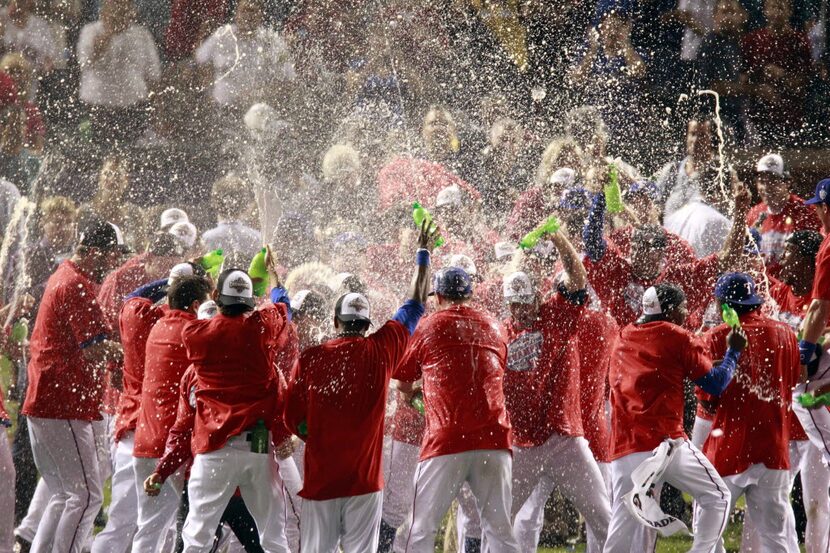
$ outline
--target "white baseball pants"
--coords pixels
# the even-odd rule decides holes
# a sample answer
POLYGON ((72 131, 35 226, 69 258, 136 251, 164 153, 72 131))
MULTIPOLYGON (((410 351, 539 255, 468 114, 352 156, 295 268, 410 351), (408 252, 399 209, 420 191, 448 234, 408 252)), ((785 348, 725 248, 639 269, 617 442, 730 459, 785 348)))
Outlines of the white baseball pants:
POLYGON ((416 471, 413 516, 413 523, 407 536, 405 553, 433 553, 437 530, 444 516, 465 482, 469 484, 478 504, 483 534, 493 553, 519 553, 518 545, 513 535, 510 518, 511 504, 512 459, 509 450, 476 450, 435 457, 419 463, 416 471))
POLYGON ((15 469, 11 451, 11 446, 5 428, 0 425, 0 479, 4 484, 0 486, 0 553, 12 553, 14 542, 14 533, 15 469))
MULTIPOLYGON (((740 474, 728 476, 723 478, 731 496, 727 514, 733 510, 737 501, 743 494, 746 498, 747 511, 759 542, 764 553, 787 553, 789 550, 786 530, 788 514, 792 510, 789 504, 790 472, 786 470, 772 470, 759 463, 740 474)), ((720 539, 715 553, 725 553, 724 542, 720 539)), ((698 530, 702 522, 698 521, 698 530)))
POLYGON ((300 520, 302 505, 302 498, 298 494, 302 487, 303 483, 293 457, 289 457, 285 459, 277 459, 279 467, 279 473, 283 483, 283 499, 285 514, 285 533, 289 548, 292 553, 299 553, 300 547, 300 520))
POLYGON ((111 500, 108 511, 108 518, 106 526, 94 539, 92 546, 92 553, 125 553, 129 551, 137 528, 138 506, 138 499, 136 493, 135 474, 133 468, 133 456, 134 434, 130 432, 117 443, 114 459, 114 470, 111 482, 111 500))
MULTIPOLYGON (((805 553, 830 553, 830 483, 830 470, 822 461, 821 453, 810 441, 792 441, 790 445, 791 480, 790 489, 795 480, 795 476, 800 473, 802 485, 803 500, 807 517, 807 525, 805 537, 805 553)), ((794 551, 798 550, 798 542, 794 515, 791 508, 788 510, 787 537, 790 550, 794 551)))
MULTIPOLYGON (((525 448, 514 447, 513 480, 513 517, 515 518, 542 478, 547 477, 576 508, 584 518, 592 536, 592 548, 588 548, 588 553, 599 553, 606 541, 611 514, 611 506, 604 479, 585 439, 581 437, 576 437, 553 434, 545 443, 537 447, 525 448)), ((544 500, 536 499, 542 502, 541 508, 544 509, 545 496, 544 500)), ((514 534, 518 529, 514 521, 514 534)), ((521 523, 522 528, 526 528, 526 524, 521 523)))
POLYGON ((702 450, 703 446, 711 431, 713 425, 713 421, 696 416, 690 438, 691 443, 700 450, 702 450))
POLYGON ((188 487, 190 508, 182 533, 184 544, 184 553, 207 553, 211 548, 214 536, 228 501, 238 486, 247 508, 257 524, 261 546, 266 553, 289 553, 284 527, 284 508, 281 502, 283 485, 272 448, 265 454, 251 452, 251 444, 247 439, 247 431, 229 439, 226 445, 219 450, 195 455, 188 487))
POLYGON ((95 439, 91 421, 47 419, 28 417, 29 429, 33 456, 37 467, 51 495, 33 540, 31 552, 36 553, 77 553, 81 551, 91 533, 94 520, 103 501, 95 439))
POLYGON ((468 485, 464 483, 459 494, 456 499, 458 504, 456 515, 457 549, 459 553, 467 553, 465 549, 465 542, 467 538, 481 540, 482 538, 481 521, 479 516, 477 503, 473 494, 468 485))
POLYGON ((337 551, 338 540, 344 553, 376 552, 378 548, 379 531, 382 508, 383 493, 379 491, 363 495, 320 501, 305 499, 302 504, 301 553, 316 553, 337 551))
POLYGON ((51 494, 42 477, 38 481, 32 500, 29 505, 26 515, 19 525, 15 530, 15 535, 30 543, 33 542, 38 527, 51 497, 51 494))
MULTIPOLYGON (((664 482, 692 495, 698 504, 697 525, 690 553, 711 553, 720 541, 727 524, 730 502, 730 491, 704 454, 687 440, 674 453, 664 472, 660 485, 664 482)), ((622 497, 633 489, 631 475, 634 469, 651 456, 653 452, 639 452, 617 459, 611 463, 612 478, 614 483, 612 517, 604 553, 639 553, 655 550, 656 532, 643 526, 628 510, 622 497)))
MULTIPOLYGON (((808 391, 813 390, 830 382, 830 378, 820 382, 813 381, 797 385, 794 389, 793 395, 792 408, 798 417, 806 434, 811 442, 822 454, 826 463, 830 463, 830 410, 823 407, 815 409, 807 409, 801 406, 796 397, 808 391)), ((830 358, 830 353, 826 353, 823 358, 830 358)))
POLYGON ((184 485, 185 466, 180 467, 176 472, 166 479, 161 488, 159 495, 153 497, 146 494, 143 485, 145 480, 154 472, 158 462, 159 458, 145 458, 133 457, 132 467, 133 473, 133 492, 136 499, 137 511, 136 531, 132 541, 132 551, 160 551, 167 537, 168 531, 174 524, 180 503, 184 485))
MULTIPOLYGON (((547 501, 556 486, 551 478, 544 476, 540 480, 536 487, 522 506, 514 519, 514 533, 523 553, 533 553, 537 551, 541 533, 544 523, 544 512, 547 501)), ((597 463, 604 482, 610 499, 612 497, 612 487, 610 463, 597 463)), ((586 551, 602 551, 602 545, 597 543, 597 538, 593 533, 590 526, 586 525, 586 551)))

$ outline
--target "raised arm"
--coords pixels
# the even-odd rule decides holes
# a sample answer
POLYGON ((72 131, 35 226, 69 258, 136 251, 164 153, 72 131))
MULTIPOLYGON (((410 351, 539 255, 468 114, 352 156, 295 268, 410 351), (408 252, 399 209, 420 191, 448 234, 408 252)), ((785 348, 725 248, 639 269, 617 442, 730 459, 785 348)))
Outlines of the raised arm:
POLYGON ((428 292, 430 272, 430 258, 438 236, 438 230, 437 226, 430 229, 431 223, 425 220, 421 227, 418 241, 419 247, 416 253, 416 267, 407 297, 404 303, 397 311, 391 319, 400 322, 412 335, 425 310, 424 306, 428 292))
POLYGON ((737 178, 736 174, 733 171, 732 178, 732 191, 735 198, 735 206, 732 227, 718 256, 720 260, 721 267, 724 269, 735 266, 738 262, 743 253, 747 234, 746 229, 746 217, 750 208, 751 197, 747 188, 737 178))
POLYGON ((591 208, 583 230, 583 241, 586 255, 591 261, 596 262, 601 260, 604 256, 607 248, 607 244, 603 236, 605 211, 606 205, 604 193, 600 192, 595 195, 592 203, 591 208))
POLYGON ((569 292, 574 292, 580 290, 584 290, 587 286, 587 272, 582 262, 578 253, 569 239, 564 229, 561 229, 551 235, 549 235, 559 253, 564 269, 568 276, 567 288, 569 292))

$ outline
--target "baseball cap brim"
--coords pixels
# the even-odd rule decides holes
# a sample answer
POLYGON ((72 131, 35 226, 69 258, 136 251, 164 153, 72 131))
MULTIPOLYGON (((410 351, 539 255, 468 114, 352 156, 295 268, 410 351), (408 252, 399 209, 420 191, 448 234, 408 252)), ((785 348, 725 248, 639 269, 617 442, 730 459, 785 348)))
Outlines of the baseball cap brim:
POLYGON ((804 204, 809 205, 813 205, 817 204, 826 203, 825 201, 820 198, 816 196, 804 201, 804 204))
POLYGON ((255 307, 255 300, 253 297, 227 296, 229 295, 220 294, 219 299, 222 306, 239 305, 245 305, 251 307, 255 307))
POLYGON ((536 299, 534 295, 515 295, 517 296, 506 297, 505 300, 507 304, 514 304, 512 303, 520 304, 524 304, 526 305, 534 303, 536 299))
POLYGON ((735 300, 724 298, 718 298, 718 300, 724 302, 735 305, 749 306, 753 306, 762 305, 764 302, 763 298, 756 295, 750 297, 743 300, 735 300))

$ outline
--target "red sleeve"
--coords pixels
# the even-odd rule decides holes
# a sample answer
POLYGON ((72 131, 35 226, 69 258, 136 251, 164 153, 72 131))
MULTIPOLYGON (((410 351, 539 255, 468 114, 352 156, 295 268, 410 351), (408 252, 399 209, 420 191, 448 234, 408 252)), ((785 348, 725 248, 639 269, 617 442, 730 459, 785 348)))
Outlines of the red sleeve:
POLYGON ((703 340, 689 333, 688 335, 690 339, 686 347, 678 347, 681 357, 686 373, 686 377, 693 382, 709 373, 712 369, 712 359, 703 340))
POLYGON ((392 377, 397 380, 404 382, 414 382, 420 379, 422 375, 419 355, 421 350, 420 327, 419 327, 409 344, 402 358, 395 368, 392 377))
POLYGON ((299 362, 295 364, 290 378, 288 382, 285 395, 284 416, 284 422, 286 427, 294 434, 300 437, 299 424, 306 420, 307 414, 308 395, 307 382, 304 376, 304 369, 307 362, 304 360, 305 356, 301 354, 299 362))
POLYGON ((586 257, 584 261, 589 281, 604 304, 611 305, 615 295, 627 285, 630 272, 630 268, 627 261, 616 247, 609 243, 605 253, 600 261, 594 262, 586 257))
POLYGON ((813 208, 810 206, 803 205, 797 212, 795 217, 794 226, 796 230, 808 230, 821 231, 821 223, 813 208))
POLYGON ((168 434, 165 446, 165 450, 156 467, 155 471, 164 481, 182 465, 190 461, 192 456, 191 447, 191 441, 196 413, 195 408, 190 404, 191 391, 195 384, 193 378, 188 378, 190 371, 181 380, 176 419, 168 434))
POLYGON ((68 306, 67 311, 71 314, 67 317, 67 321, 76 343, 82 348, 92 345, 97 340, 109 336, 112 330, 106 319, 102 310, 92 291, 88 290, 84 293, 79 294, 75 291, 67 297, 66 291, 63 287, 59 298, 62 305, 68 306), (94 298, 90 302, 87 298, 94 298))
POLYGON ((816 269, 812 293, 812 297, 815 299, 830 301, 830 246, 829 239, 825 238, 816 260, 816 269))
POLYGON ((396 367, 404 354, 409 339, 409 335, 406 329, 400 322, 393 320, 389 320, 376 332, 367 338, 373 345, 376 352, 383 357, 383 363, 387 371, 387 375, 390 375, 396 367))

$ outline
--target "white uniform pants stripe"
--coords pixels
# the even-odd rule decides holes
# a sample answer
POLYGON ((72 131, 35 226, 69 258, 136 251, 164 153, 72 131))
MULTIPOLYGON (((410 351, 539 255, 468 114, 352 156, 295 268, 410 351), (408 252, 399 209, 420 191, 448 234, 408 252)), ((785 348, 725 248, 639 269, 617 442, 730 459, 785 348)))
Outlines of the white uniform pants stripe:
POLYGON ((77 553, 81 551, 87 538, 91 533, 94 520, 103 500, 99 477, 98 459, 92 423, 88 421, 47 419, 29 417, 29 430, 35 463, 50 493, 50 497, 32 544, 32 553, 77 553))
POLYGON ((419 463, 416 472, 413 522, 406 542, 405 553, 433 553, 436 534, 441 521, 464 483, 468 483, 480 510, 482 531, 492 553, 519 553, 519 547, 513 535, 510 518, 511 502, 512 459, 510 453, 504 450, 476 450, 435 457, 419 463))

